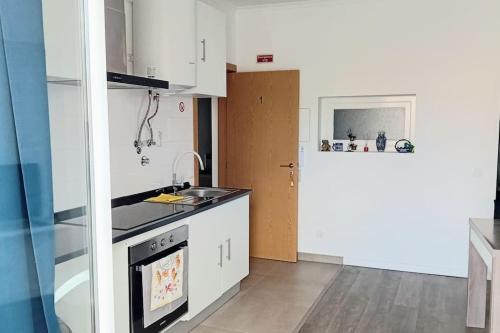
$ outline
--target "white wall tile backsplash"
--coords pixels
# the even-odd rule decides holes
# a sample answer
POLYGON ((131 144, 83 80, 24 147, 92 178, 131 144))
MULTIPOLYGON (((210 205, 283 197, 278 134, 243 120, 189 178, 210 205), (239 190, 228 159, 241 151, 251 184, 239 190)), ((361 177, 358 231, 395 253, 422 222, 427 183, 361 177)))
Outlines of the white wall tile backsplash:
MULTIPOLYGON (((172 162, 179 153, 193 149, 193 110, 191 97, 161 96, 158 114, 151 122, 154 130, 154 140, 158 143, 151 147, 144 147, 142 153, 138 155, 133 145, 141 121, 147 107, 147 91, 139 90, 108 90, 108 98, 110 135, 111 179, 112 197, 117 197, 132 194, 170 185, 172 181, 172 162), (142 166, 140 162, 143 155, 150 159, 150 165, 142 166), (179 102, 185 102, 185 112, 179 112, 179 102)), ((80 87, 50 84, 49 88, 49 111, 50 117, 54 199, 54 210, 59 211, 84 206, 87 199, 86 161, 85 152, 84 113, 82 109, 82 99, 80 87)), ((186 156, 179 164, 177 173, 180 180, 194 182, 194 164, 191 156, 186 156)), ((145 125, 142 136, 144 140, 148 138, 149 131, 145 125)), ((153 103, 151 113, 155 111, 153 103)))
MULTIPOLYGON (((141 154, 137 154, 133 144, 138 132, 139 127, 146 111, 148 102, 147 91, 137 90, 109 90, 108 95, 110 134, 111 178, 112 197, 118 197, 141 192, 172 184, 172 165, 175 158, 179 153, 193 149, 193 110, 191 97, 160 96, 160 107, 157 115, 151 122, 154 131, 153 135, 157 145, 149 147, 143 147, 141 154), (151 159, 148 165, 142 166, 140 162, 143 155, 151 159), (184 112, 179 111, 179 102, 186 104, 184 112)), ((194 166, 193 159, 187 155, 179 164, 177 173, 180 180, 194 182, 194 166)), ((146 125, 142 132, 142 140, 146 140, 150 134, 146 125)), ((154 112, 155 104, 152 103, 150 115, 154 112)))

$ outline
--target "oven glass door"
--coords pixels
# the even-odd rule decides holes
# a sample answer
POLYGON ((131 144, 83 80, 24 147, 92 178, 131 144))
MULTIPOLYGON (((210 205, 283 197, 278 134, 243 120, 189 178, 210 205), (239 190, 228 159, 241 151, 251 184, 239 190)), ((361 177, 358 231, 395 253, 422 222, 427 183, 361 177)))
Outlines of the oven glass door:
POLYGON ((188 302, 188 254, 187 241, 177 245, 135 264, 130 267, 130 304, 131 332, 136 333, 156 333, 163 329, 187 312, 188 302))

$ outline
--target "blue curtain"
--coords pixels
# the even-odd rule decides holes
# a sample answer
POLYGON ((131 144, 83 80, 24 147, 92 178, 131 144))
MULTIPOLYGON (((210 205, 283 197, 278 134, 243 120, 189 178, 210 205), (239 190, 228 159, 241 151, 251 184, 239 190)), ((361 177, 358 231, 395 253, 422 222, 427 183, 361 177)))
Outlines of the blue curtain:
POLYGON ((54 306, 54 229, 50 138, 41 0, 0 0, 0 265, 0 332, 59 332, 54 306))

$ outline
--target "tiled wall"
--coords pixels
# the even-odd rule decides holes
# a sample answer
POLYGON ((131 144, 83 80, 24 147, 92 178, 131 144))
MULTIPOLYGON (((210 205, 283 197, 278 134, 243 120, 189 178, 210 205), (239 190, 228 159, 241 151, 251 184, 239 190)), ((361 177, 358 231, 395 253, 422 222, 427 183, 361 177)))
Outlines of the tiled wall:
MULTIPOLYGON (((152 120, 154 131, 154 138, 157 142, 156 146, 144 148, 141 154, 137 154, 133 144, 141 120, 147 106, 147 92, 140 90, 108 90, 108 98, 110 142, 111 187, 112 198, 157 188, 171 184, 173 159, 181 152, 193 149, 193 118, 191 97, 161 96, 158 115, 152 120), (150 160, 150 165, 142 166, 140 162, 142 156, 147 156, 150 160), (179 112, 179 102, 185 102, 185 112, 179 112)), ((50 115, 54 200, 54 210, 59 211, 83 206, 87 199, 86 167, 85 150, 84 115, 79 87, 74 86, 56 85, 50 84, 49 89, 49 111, 50 115)), ((177 173, 180 180, 193 182, 194 160, 188 156, 180 161, 177 173)), ((148 136, 147 127, 143 132, 143 141, 148 136)))
MULTIPOLYGON (((193 122, 192 97, 161 96, 159 112, 151 122, 154 130, 154 139, 157 145, 149 147, 144 147, 141 154, 137 154, 133 144, 141 121, 147 107, 147 91, 120 90, 110 90, 108 94, 110 137, 111 172, 111 182, 112 198, 140 192, 172 184, 172 165, 175 158, 179 153, 193 149, 193 122), (142 166, 140 162, 143 155, 150 159, 150 165, 142 166), (184 112, 179 111, 179 102, 184 102, 185 108, 184 112)), ((194 166, 193 159, 188 156, 179 162, 177 173, 180 180, 193 182, 194 166)), ((149 132, 145 126, 142 136, 144 141, 148 136, 149 132)), ((151 115, 154 110, 152 105, 151 115)))

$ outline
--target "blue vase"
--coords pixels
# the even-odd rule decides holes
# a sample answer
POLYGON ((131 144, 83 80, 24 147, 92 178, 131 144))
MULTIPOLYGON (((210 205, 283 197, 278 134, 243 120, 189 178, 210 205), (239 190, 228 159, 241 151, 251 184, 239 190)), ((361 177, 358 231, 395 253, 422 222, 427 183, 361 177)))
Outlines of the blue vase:
POLYGON ((377 150, 380 152, 384 152, 386 147, 386 143, 387 139, 385 135, 385 132, 379 132, 377 138, 376 137, 376 142, 377 150))

